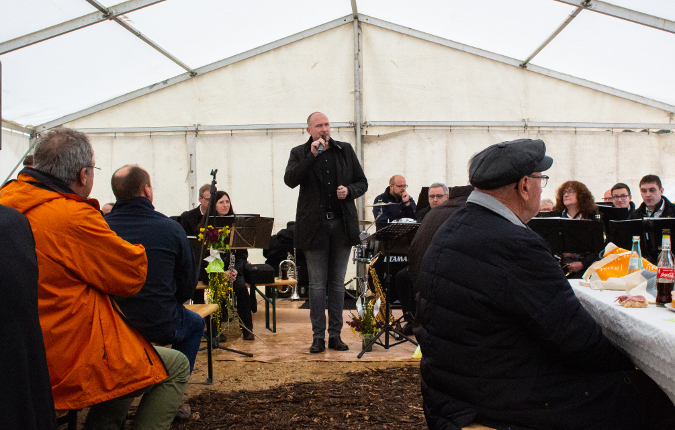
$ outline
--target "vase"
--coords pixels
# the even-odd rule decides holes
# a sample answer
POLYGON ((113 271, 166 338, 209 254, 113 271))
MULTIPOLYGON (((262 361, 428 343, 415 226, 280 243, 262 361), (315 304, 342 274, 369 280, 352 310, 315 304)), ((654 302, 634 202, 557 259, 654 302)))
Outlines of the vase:
POLYGON ((372 340, 374 336, 371 334, 364 334, 366 335, 362 335, 362 351, 368 352, 372 352, 372 345, 369 346, 369 344, 372 340))

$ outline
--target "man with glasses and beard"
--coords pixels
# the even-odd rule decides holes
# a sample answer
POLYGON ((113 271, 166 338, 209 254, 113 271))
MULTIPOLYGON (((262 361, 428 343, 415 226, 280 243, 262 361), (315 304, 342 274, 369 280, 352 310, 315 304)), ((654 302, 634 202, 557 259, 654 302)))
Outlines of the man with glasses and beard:
POLYGON ((413 198, 408 194, 406 181, 404 177, 400 175, 393 175, 389 181, 389 185, 382 194, 378 195, 374 200, 374 204, 385 203, 385 205, 373 207, 373 213, 377 229, 385 227, 388 222, 404 218, 415 219, 416 208, 416 204, 413 198))

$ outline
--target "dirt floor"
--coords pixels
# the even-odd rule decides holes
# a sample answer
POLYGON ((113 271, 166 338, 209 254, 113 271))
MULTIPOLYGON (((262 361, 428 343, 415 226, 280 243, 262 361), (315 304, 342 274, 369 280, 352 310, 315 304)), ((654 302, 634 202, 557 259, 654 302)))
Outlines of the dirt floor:
POLYGON ((229 390, 203 389, 188 399, 192 412, 190 419, 173 421, 172 429, 342 429, 421 429, 426 428, 422 407, 418 366, 413 363, 319 363, 273 364, 269 365, 253 364, 242 366, 233 366, 230 370, 239 373, 229 390), (276 385, 277 377, 285 373, 286 383, 276 385))
MULTIPOLYGON (((352 429, 427 429, 423 414, 420 390, 419 360, 411 357, 415 351, 415 345, 407 342, 386 349, 378 344, 360 359, 361 341, 345 324, 341 334, 342 340, 349 345, 349 351, 340 352, 328 349, 324 353, 310 354, 308 350, 312 340, 308 309, 300 309, 303 301, 277 300, 277 332, 273 333, 265 327, 265 314, 264 303, 258 302, 258 312, 254 314, 255 341, 244 341, 237 332, 221 345, 254 355, 249 357, 223 350, 213 350, 213 384, 204 385, 207 378, 207 351, 200 351, 184 399, 192 408, 190 419, 175 419, 171 429, 352 429)), ((138 398, 130 410, 127 428, 131 428, 138 398)), ((87 410, 78 413, 78 429, 82 427, 87 410)), ((344 320, 349 319, 350 310, 344 312, 344 320)), ((401 311, 394 311, 395 318, 401 311)), ((397 342, 391 337, 390 344, 397 342)))

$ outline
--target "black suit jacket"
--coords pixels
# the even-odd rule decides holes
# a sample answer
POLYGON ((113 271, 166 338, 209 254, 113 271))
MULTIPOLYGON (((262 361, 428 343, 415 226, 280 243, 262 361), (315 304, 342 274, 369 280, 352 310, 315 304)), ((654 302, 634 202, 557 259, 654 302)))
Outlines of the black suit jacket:
POLYGON ((199 206, 191 210, 183 212, 181 216, 181 225, 185 231, 188 236, 198 236, 199 232, 198 224, 199 224, 203 216, 200 210, 200 206, 199 206))

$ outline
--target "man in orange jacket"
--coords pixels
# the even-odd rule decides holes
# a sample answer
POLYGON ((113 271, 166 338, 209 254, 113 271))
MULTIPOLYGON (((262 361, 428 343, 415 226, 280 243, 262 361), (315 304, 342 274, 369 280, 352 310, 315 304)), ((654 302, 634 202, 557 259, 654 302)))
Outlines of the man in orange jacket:
POLYGON ((126 242, 112 232, 100 214, 98 201, 88 198, 94 183, 95 161, 92 145, 84 134, 68 129, 56 129, 41 137, 35 147, 34 168, 24 167, 17 180, 7 183, 0 191, 0 203, 17 209, 29 219, 34 236, 39 268, 38 306, 55 406, 57 410, 90 408, 85 428, 121 428, 133 398, 143 394, 134 422, 134 428, 153 429, 168 429, 180 403, 190 374, 188 360, 181 352, 165 348, 154 347, 131 326, 109 296, 129 296, 138 292, 146 280, 147 260, 144 247, 126 242))

